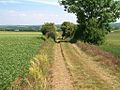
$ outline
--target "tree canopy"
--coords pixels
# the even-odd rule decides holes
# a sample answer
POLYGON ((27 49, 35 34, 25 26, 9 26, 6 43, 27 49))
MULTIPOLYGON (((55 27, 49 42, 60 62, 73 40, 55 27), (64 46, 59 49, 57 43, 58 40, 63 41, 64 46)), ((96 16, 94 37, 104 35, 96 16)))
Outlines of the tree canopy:
POLYGON ((54 23, 44 23, 46 24, 42 25, 41 31, 43 35, 44 35, 48 38, 52 38, 55 42, 56 36, 56 29, 57 29, 54 23))
POLYGON ((54 32, 55 34, 56 30, 56 27, 54 23, 44 23, 46 24, 42 25, 41 31, 43 34, 44 35, 49 32, 54 32))
POLYGON ((72 37, 74 33, 75 29, 75 25, 73 23, 69 22, 63 22, 61 26, 61 30, 63 31, 62 36, 63 38, 72 37))
POLYGON ((77 30, 74 38, 79 39, 80 39, 85 42, 96 44, 102 44, 104 40, 105 36, 110 30, 110 28, 109 23, 117 21, 115 20, 120 17, 120 1, 114 0, 60 0, 60 4, 63 5, 64 5, 65 10, 69 12, 70 13, 74 13, 77 17, 78 26, 78 30, 77 30))

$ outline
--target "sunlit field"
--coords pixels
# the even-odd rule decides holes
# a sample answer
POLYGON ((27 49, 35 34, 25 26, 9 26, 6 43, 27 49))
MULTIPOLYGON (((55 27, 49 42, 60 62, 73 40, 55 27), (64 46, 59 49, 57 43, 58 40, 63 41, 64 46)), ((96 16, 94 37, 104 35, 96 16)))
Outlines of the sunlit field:
POLYGON ((101 48, 114 54, 115 54, 115 55, 120 57, 120 31, 113 31, 115 32, 110 32, 112 33, 108 34, 106 41, 106 43, 105 44, 101 46, 101 48))
POLYGON ((41 33, 37 32, 0 32, 0 90, 4 88, 9 86, 17 77, 25 77, 27 75, 30 63, 30 61, 37 52, 41 43, 42 43, 42 40, 40 39, 41 33))

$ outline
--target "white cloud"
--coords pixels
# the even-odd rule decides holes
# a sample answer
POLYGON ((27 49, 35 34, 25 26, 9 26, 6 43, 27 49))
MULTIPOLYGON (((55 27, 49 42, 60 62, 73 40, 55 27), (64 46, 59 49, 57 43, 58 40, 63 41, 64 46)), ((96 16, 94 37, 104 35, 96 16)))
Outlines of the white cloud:
POLYGON ((8 14, 10 16, 16 16, 19 17, 17 16, 23 17, 27 16, 27 14, 23 12, 13 10, 9 10, 5 13, 8 14))
POLYGON ((6 12, 7 11, 0 13, 0 24, 7 24, 11 25, 18 24, 39 24, 37 25, 44 24, 46 22, 53 22, 57 24, 60 24, 64 21, 70 21, 75 23, 76 21, 76 19, 74 15, 70 14, 66 13, 68 12, 60 13, 45 12, 43 11, 21 11, 9 10, 6 12))
POLYGON ((1 10, 0 13, 0 24, 12 24, 10 25, 17 24, 39 24, 39 25, 44 23, 45 22, 53 22, 57 24, 59 24, 63 22, 63 21, 67 21, 76 22, 76 19, 74 15, 72 14, 68 14, 66 11, 65 13, 63 9, 62 6, 60 11, 58 0, 0 0, 0 5, 1 3, 6 4, 15 4, 16 6, 11 8, 7 8, 6 10, 1 10), (36 8, 40 8, 38 5, 35 9, 31 7, 28 5, 27 7, 31 8, 29 9, 31 10, 27 10, 28 8, 27 9, 25 8, 24 10, 20 8, 22 7, 15 7, 17 6, 16 4, 19 4, 17 3, 24 4, 20 6, 25 7, 23 5, 25 5, 30 4, 31 6, 33 2, 33 6, 35 4, 41 4, 39 5, 46 4, 42 6, 45 6, 45 9, 41 9, 39 10, 36 8), (52 7, 50 8, 46 7, 48 6, 52 7), (54 9, 54 6, 58 6, 56 7, 54 9), (20 9, 15 9, 18 8, 20 9))
POLYGON ((59 6, 58 0, 0 0, 0 3, 5 4, 9 4, 7 3, 11 4, 9 3, 16 4, 27 3, 32 2, 32 3, 45 4, 57 6, 59 6))
POLYGON ((28 16, 24 13, 20 13, 22 14, 19 14, 19 16, 24 16, 22 17, 28 16))
POLYGON ((4 4, 11 3, 15 4, 22 3, 22 2, 15 0, 8 0, 10 1, 6 0, 0 0, 0 3, 4 4))
POLYGON ((27 1, 37 3, 47 4, 50 5, 59 6, 58 0, 25 0, 27 1))

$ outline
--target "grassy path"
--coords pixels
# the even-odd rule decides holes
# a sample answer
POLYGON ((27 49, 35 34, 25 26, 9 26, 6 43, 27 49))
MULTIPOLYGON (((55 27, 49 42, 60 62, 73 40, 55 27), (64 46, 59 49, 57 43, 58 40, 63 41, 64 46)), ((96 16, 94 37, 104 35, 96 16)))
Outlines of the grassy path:
POLYGON ((74 44, 66 43, 62 43, 60 44, 56 44, 54 54, 55 55, 52 70, 52 89, 55 90, 119 90, 120 88, 120 81, 115 75, 111 75, 109 70, 103 67, 98 63, 96 61, 97 58, 96 57, 92 57, 81 50, 74 44))
POLYGON ((102 67, 96 62, 95 63, 96 58, 94 57, 92 57, 88 55, 82 51, 77 46, 73 44, 73 45, 69 43, 63 43, 62 46, 65 59, 71 73, 74 80, 74 85, 76 90, 119 90, 120 88, 120 82, 119 84, 118 79, 117 77, 110 74, 109 71, 110 70, 107 70, 102 67))
POLYGON ((52 69, 52 78, 53 76, 52 81, 52 90, 74 90, 73 85, 72 87, 72 82, 70 78, 70 76, 67 69, 65 65, 64 58, 61 51, 61 47, 60 44, 56 44, 55 47, 54 55, 55 55, 53 64, 52 69))

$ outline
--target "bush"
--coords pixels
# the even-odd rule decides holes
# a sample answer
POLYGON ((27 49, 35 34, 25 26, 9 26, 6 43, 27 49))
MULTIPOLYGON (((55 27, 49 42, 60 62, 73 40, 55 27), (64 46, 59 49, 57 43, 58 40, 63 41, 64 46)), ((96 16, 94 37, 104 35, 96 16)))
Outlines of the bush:
POLYGON ((54 23, 44 23, 46 24, 42 25, 41 31, 43 35, 47 35, 45 34, 49 32, 54 32, 55 34, 56 30, 56 27, 54 23))
POLYGON ((62 34, 62 38, 66 38, 70 37, 70 39, 73 35, 75 30, 75 25, 73 23, 69 22, 63 22, 61 26, 61 29, 63 33, 62 34))
POLYGON ((54 23, 44 23, 46 24, 42 25, 41 31, 43 35, 44 35, 48 38, 52 38, 55 42, 56 34, 56 29, 57 29, 54 23))
POLYGON ((54 40, 55 42, 56 38, 56 34, 53 32, 47 32, 46 34, 47 38, 50 38, 54 40))

